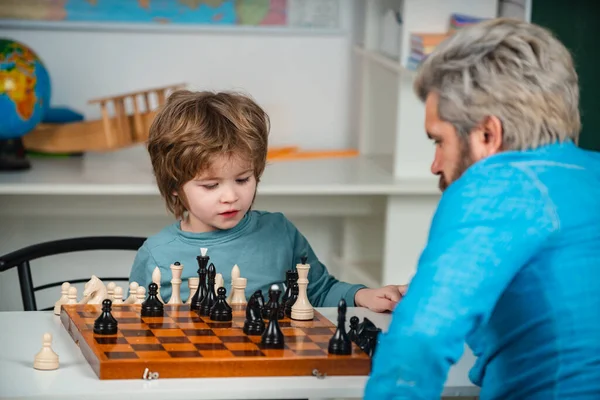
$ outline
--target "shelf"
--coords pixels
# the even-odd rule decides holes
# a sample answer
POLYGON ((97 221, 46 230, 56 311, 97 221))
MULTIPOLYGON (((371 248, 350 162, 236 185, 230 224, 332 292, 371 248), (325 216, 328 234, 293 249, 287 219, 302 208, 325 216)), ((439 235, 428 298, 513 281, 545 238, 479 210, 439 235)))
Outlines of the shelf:
POLYGON ((399 61, 385 55, 376 51, 368 50, 361 46, 354 46, 354 52, 358 55, 366 59, 391 71, 396 73, 413 77, 416 75, 416 71, 410 70, 403 66, 399 61))
MULTIPOLYGON (((5 195, 158 195, 149 159, 143 146, 138 146, 107 153, 88 153, 81 157, 65 158, 31 158, 32 167, 29 171, 0 173, 0 194, 5 195)), ((360 156, 352 158, 342 158, 290 161, 273 161, 267 165, 258 190, 259 195, 439 195, 437 180, 432 177, 414 177, 398 180, 394 179, 386 157, 370 157, 360 156)))

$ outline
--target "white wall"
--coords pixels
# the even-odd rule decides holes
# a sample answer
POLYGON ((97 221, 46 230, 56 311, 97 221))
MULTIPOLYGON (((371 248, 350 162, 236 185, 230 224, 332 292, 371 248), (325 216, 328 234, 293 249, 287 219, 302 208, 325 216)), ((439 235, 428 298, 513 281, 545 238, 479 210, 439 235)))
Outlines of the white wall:
MULTIPOLYGON (((324 148, 331 149, 347 147, 352 142, 348 134, 348 110, 350 43, 349 30, 345 28, 331 34, 250 33, 246 30, 239 34, 224 31, 172 32, 161 31, 143 32, 76 31, 47 29, 7 29, 0 26, 0 37, 21 41, 37 52, 49 70, 53 90, 51 105, 67 105, 84 113, 86 118, 96 118, 100 115, 98 105, 87 105, 88 99, 147 88, 184 82, 192 89, 239 90, 249 93, 265 108, 272 118, 272 145, 297 144, 307 148, 324 148)), ((342 2, 342 27, 350 26, 350 2, 342 2)))

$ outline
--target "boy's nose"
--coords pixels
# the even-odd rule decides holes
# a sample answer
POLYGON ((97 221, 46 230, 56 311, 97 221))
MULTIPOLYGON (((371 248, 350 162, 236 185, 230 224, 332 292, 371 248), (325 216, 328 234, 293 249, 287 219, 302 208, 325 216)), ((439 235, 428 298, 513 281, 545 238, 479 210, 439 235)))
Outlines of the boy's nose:
POLYGON ((236 202, 238 198, 237 194, 234 189, 229 188, 225 188, 222 192, 221 197, 221 202, 226 203, 231 203, 236 202))

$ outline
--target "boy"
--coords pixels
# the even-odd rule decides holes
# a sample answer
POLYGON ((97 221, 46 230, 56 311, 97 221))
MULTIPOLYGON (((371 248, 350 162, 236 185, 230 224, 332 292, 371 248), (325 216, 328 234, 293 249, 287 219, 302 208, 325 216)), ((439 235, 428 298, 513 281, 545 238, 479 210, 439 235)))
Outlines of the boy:
MULTIPOLYGON (((232 266, 238 263, 243 277, 247 278, 246 296, 260 289, 266 294, 270 285, 283 283, 286 271, 299 263, 302 256, 307 256, 310 267, 307 294, 313 307, 336 306, 343 297, 349 306, 362 306, 378 312, 392 310, 401 297, 403 288, 392 285, 377 289, 369 289, 361 285, 353 285, 336 280, 319 261, 307 241, 291 222, 280 213, 271 213, 251 210, 259 180, 265 168, 268 143, 269 117, 251 98, 231 93, 220 93, 179 91, 172 94, 153 122, 149 132, 148 148, 158 187, 169 211, 173 213, 178 221, 148 239, 139 250, 131 270, 130 279, 145 287, 150 283, 153 270, 158 266, 161 272, 161 297, 167 302, 171 294, 171 264, 178 261, 183 265, 182 280, 197 276, 197 258, 201 248, 207 248, 210 261, 223 276, 228 291, 232 266)), ((184 283, 181 287, 181 297, 184 301, 189 295, 189 288, 184 283)))

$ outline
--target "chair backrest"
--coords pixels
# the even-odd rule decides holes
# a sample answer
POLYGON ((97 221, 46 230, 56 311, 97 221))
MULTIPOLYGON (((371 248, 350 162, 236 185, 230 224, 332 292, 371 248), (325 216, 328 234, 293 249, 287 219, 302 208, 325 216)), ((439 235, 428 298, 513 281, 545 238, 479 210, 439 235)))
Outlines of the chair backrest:
MULTIPOLYGON (((62 285, 63 282, 56 282, 34 287, 31 274, 30 261, 48 256, 75 252, 97 250, 124 250, 137 251, 142 245, 146 239, 145 237, 119 236, 94 236, 65 239, 40 243, 23 248, 0 257, 0 272, 16 267, 18 272, 22 300, 25 311, 37 311, 35 292, 41 290, 62 285)), ((100 279, 110 281, 128 281, 127 277, 100 277, 100 279)), ((73 283, 81 283, 90 279, 76 279, 68 282, 73 283)))

